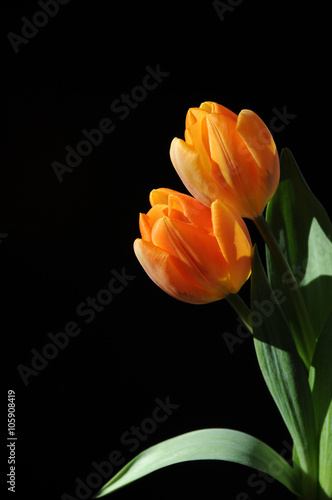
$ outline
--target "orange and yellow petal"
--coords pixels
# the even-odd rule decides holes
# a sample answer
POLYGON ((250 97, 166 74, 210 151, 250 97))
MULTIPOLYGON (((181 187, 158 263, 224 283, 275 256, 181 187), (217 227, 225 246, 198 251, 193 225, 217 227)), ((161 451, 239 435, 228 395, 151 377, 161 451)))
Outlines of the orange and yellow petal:
POLYGON ((187 112, 186 123, 185 140, 187 144, 195 150, 200 156, 202 162, 208 171, 211 171, 211 159, 209 155, 208 148, 208 134, 206 120, 208 113, 202 109, 196 108, 192 108, 187 112))
POLYGON ((211 214, 211 210, 193 197, 180 193, 169 196, 168 205, 169 203, 169 210, 168 214, 170 218, 175 218, 175 219, 189 222, 199 229, 210 233, 212 229, 211 214), (178 217, 179 211, 182 215, 182 217, 178 217))
MULTIPOLYGON (((151 229, 156 222, 158 220, 163 217, 168 215, 168 205, 166 204, 160 204, 154 206, 150 209, 146 215, 149 224, 151 229)), ((142 234, 143 239, 145 239, 143 236, 142 234)))
POLYGON ((221 251, 228 265, 230 280, 232 284, 232 293, 237 292, 242 286, 249 276, 251 271, 251 266, 252 244, 248 230, 242 218, 238 216, 222 203, 217 200, 212 204, 211 209, 213 227, 215 236, 217 240, 221 251))
POLYGON ((141 235, 142 238, 147 241, 151 241, 151 226, 149 221, 149 217, 146 214, 140 213, 139 218, 139 227, 141 235))
POLYGON ((268 202, 272 197, 278 187, 280 174, 280 169, 278 152, 272 136, 267 127, 257 114, 249 110, 244 110, 239 114, 237 126, 237 132, 242 138, 256 163, 256 181, 252 183, 253 189, 248 197, 253 208, 254 213, 253 217, 260 215, 268 202))
POLYGON ((137 258, 147 274, 161 289, 176 299, 193 304, 203 304, 218 300, 223 297, 213 295, 210 291, 199 287, 186 279, 185 274, 187 270, 186 265, 163 250, 150 243, 137 238, 134 243, 134 250, 137 258))
POLYGON ((236 122, 237 118, 237 115, 229 109, 217 103, 210 101, 206 101, 202 103, 201 102, 200 109, 207 111, 209 113, 216 113, 222 115, 231 119, 236 122))
POLYGON ((194 285, 210 291, 211 294, 219 297, 228 293, 228 267, 219 247, 218 243, 214 235, 201 231, 190 225, 174 219, 170 219, 165 217, 154 227, 152 238, 153 243, 164 250, 184 264, 181 269, 185 268, 185 278, 194 285))
POLYGON ((212 170, 212 174, 215 179, 224 189, 223 197, 221 199, 243 215, 251 215, 252 209, 248 196, 252 191, 257 182, 256 164, 246 145, 243 141, 241 137, 236 131, 236 123, 231 119, 222 117, 221 115, 210 115, 207 120, 209 130, 210 150, 211 157, 214 162, 212 170))
POLYGON ((170 154, 173 165, 182 181, 190 193, 198 200, 205 205, 209 207, 214 200, 221 197, 222 193, 221 189, 213 179, 201 160, 199 154, 181 139, 176 138, 171 142, 170 154))
POLYGON ((180 194, 176 191, 171 189, 165 188, 159 188, 157 189, 153 189, 150 193, 149 200, 152 207, 159 204, 166 205, 168 204, 168 199, 169 195, 174 194, 180 194))
POLYGON ((239 134, 247 146, 251 154, 255 160, 259 168, 271 170, 273 167, 277 153, 276 146, 272 136, 266 125, 257 114, 250 110, 242 110, 238 117, 236 129, 239 134))

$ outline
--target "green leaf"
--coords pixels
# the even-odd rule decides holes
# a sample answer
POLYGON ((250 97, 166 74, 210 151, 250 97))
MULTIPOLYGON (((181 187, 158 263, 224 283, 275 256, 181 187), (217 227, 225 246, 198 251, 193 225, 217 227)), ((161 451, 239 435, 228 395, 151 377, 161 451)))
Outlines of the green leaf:
POLYGON ((309 380, 312 392, 316 418, 317 431, 319 438, 319 469, 320 499, 332 499, 332 358, 332 314, 328 320, 318 340, 309 374, 309 380))
MULTIPOLYGON (((149 448, 141 453, 131 461, 108 482, 97 494, 96 498, 104 496, 156 470, 175 464, 188 461, 203 460, 221 460, 234 462, 252 467, 268 474, 278 480, 294 493, 298 494, 300 489, 298 476, 294 470, 277 452, 261 441, 243 432, 227 429, 204 429, 187 433, 165 441, 149 448)), ((220 495, 222 492, 222 485, 220 495)))
POLYGON ((260 368, 268 388, 280 412, 293 440, 296 451, 295 457, 296 465, 302 470, 302 481, 305 488, 313 488, 317 477, 317 447, 314 411, 311 393, 305 366, 298 352, 286 319, 278 303, 278 297, 272 291, 261 262, 256 248, 254 248, 252 264, 252 279, 251 302, 254 343, 260 368))
MULTIPOLYGON (((316 339, 317 339, 332 310, 332 224, 324 207, 312 193, 302 175, 290 151, 286 149, 282 151, 280 160, 281 170, 280 182, 276 193, 268 205, 266 213, 266 219, 274 234, 299 284, 312 324, 316 339)), ((283 283, 288 281, 290 276, 281 276, 277 267, 268 250, 267 253, 267 264, 269 279, 273 289, 282 289, 288 298, 288 292, 283 283)), ((298 322, 294 315, 291 300, 287 299, 282 307, 293 329, 298 328, 298 322)))

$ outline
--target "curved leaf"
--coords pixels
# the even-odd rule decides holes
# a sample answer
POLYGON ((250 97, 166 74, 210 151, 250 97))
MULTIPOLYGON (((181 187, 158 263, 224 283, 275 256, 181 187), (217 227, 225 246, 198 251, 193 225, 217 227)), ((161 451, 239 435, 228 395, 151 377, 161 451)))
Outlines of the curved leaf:
MULTIPOLYGON (((332 310, 332 224, 325 209, 309 188, 296 162, 289 149, 283 149, 280 159, 281 173, 279 186, 274 196, 267 206, 266 219, 274 234, 297 280, 312 323, 313 328, 317 339, 332 310)), ((268 250, 267 251, 267 264, 269 280, 273 289, 277 288, 283 290, 286 296, 289 294, 283 282, 287 283, 289 276, 281 276, 277 267, 268 250)), ((293 312, 291 300, 286 299, 282 307, 293 329, 298 328, 298 324, 293 312)))
POLYGON ((278 480, 294 493, 298 494, 300 489, 298 477, 293 468, 276 452, 265 443, 243 432, 227 429, 205 429, 187 433, 165 441, 149 448, 141 453, 131 461, 108 482, 97 494, 96 499, 106 495, 154 471, 177 463, 198 460, 221 460, 234 462, 252 467, 268 474, 278 480))
POLYGON ((332 314, 331 314, 318 340, 309 374, 309 380, 312 392, 317 424, 317 431, 319 438, 319 482, 321 490, 320 495, 321 499, 332 499, 332 364, 331 360, 332 340, 332 314))

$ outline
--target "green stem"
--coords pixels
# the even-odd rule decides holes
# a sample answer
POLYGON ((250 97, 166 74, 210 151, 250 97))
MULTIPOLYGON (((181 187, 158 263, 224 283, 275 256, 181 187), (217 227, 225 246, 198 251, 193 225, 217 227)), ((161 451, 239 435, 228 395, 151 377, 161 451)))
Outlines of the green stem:
POLYGON ((225 297, 228 302, 232 307, 234 310, 238 315, 250 332, 253 333, 253 331, 250 319, 251 310, 249 308, 245 303, 241 297, 240 297, 237 292, 236 294, 230 294, 225 297))
POLYGON ((283 283, 287 285, 295 308, 297 312, 298 319, 301 329, 301 333, 296 331, 295 334, 295 342, 300 351, 301 356, 308 370, 310 367, 316 341, 314 332, 309 315, 296 279, 270 227, 263 216, 261 215, 253 220, 268 247, 280 270, 283 283))

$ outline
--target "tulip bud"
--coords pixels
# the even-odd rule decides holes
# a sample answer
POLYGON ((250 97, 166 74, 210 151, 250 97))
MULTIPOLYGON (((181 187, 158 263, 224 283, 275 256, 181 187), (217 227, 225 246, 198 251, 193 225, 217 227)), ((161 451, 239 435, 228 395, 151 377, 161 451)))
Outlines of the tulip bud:
POLYGON ((252 246, 248 230, 243 220, 230 209, 217 200, 212 204, 211 209, 190 196, 169 189, 161 188, 151 192, 150 199, 152 207, 147 214, 140 214, 140 228, 142 239, 135 239, 134 250, 139 261, 151 279, 162 289, 176 299, 193 304, 204 304, 224 298, 228 294, 238 292, 250 275, 252 246))
POLYGON ((177 172, 190 193, 208 207, 217 199, 226 204, 242 217, 254 219, 262 213, 266 205, 276 191, 279 181, 280 170, 278 153, 272 136, 265 124, 253 111, 242 110, 238 116, 234 113, 221 105, 211 102, 205 102, 198 108, 189 109, 186 119, 185 141, 177 138, 173 139, 170 150, 171 160, 177 172))

